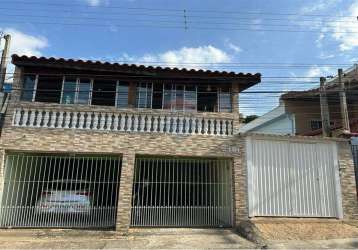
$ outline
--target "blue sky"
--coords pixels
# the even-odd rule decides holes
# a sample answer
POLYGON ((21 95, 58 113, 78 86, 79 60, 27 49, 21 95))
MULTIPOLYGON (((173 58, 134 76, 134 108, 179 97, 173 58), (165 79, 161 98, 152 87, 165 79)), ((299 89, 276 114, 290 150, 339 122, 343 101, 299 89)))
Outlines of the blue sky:
MULTIPOLYGON (((0 29, 13 35, 12 53, 41 56, 47 56, 136 63, 156 64, 192 68, 202 68, 254 73, 259 72, 264 76, 262 83, 248 91, 264 91, 268 90, 281 91, 306 89, 315 86, 319 76, 334 75, 338 67, 347 67, 357 61, 358 39, 358 23, 355 17, 358 13, 358 0, 334 0, 298 1, 276 0, 216 0, 196 1, 132 0, 67 0, 57 1, 37 0, 33 1, 17 0, 1 0, 0 29), (316 78, 295 78, 293 77, 318 77, 316 78), (274 79, 269 77, 285 77, 274 79)), ((241 111, 246 114, 262 114, 277 105, 279 93, 247 93, 241 95, 241 111)))

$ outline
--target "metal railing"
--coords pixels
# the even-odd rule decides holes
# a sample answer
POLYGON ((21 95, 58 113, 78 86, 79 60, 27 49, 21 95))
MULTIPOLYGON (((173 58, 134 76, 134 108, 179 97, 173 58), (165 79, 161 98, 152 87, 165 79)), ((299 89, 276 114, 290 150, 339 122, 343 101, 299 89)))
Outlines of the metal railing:
POLYGON ((230 227, 232 224, 232 218, 231 161, 223 159, 197 159, 175 158, 140 158, 136 159, 135 173, 133 189, 131 217, 131 226, 170 227, 230 227))
POLYGON ((4 181, 1 192, 0 220, 0 227, 19 227, 82 228, 114 228, 116 224, 117 205, 121 164, 121 160, 117 157, 105 157, 50 155, 11 154, 6 156, 4 175, 4 181))
POLYGON ((193 135, 198 134, 202 135, 225 136, 233 135, 233 119, 228 118, 206 117, 194 114, 185 114, 165 113, 161 114, 155 113, 127 112, 123 111, 113 112, 91 111, 69 111, 47 110, 36 108, 18 108, 14 110, 13 119, 13 126, 20 127, 43 128, 78 129, 87 130, 117 131, 122 132, 142 132, 159 133, 180 134, 193 135))

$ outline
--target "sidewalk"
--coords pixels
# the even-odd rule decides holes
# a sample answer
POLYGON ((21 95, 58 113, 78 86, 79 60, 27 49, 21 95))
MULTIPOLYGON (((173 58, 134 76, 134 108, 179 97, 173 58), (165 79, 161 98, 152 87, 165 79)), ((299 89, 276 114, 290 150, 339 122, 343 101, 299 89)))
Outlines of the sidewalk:
POLYGON ((34 249, 44 249, 48 248, 57 249, 71 249, 69 248, 93 249, 159 249, 241 249, 256 248, 257 246, 241 237, 229 230, 217 229, 164 229, 160 230, 153 230, 133 232, 130 236, 124 237, 116 235, 114 232, 99 232, 91 231, 69 230, 6 230, 0 231, 0 244, 1 248, 34 249))
POLYGON ((358 247, 358 238, 353 238, 349 239, 340 239, 318 240, 311 240, 307 241, 301 240, 276 241, 272 241, 267 244, 268 248, 271 249, 357 249, 358 247))

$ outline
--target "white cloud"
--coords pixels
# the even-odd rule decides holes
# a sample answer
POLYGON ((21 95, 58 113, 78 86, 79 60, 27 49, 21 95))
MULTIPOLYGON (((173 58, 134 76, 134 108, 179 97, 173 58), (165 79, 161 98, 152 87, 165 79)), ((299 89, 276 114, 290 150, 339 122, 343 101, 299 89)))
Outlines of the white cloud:
POLYGON ((191 47, 184 47, 180 49, 176 50, 169 50, 165 52, 156 54, 149 53, 139 57, 134 57, 127 54, 123 54, 120 59, 121 61, 134 62, 148 64, 159 64, 164 66, 186 68, 194 68, 192 69, 205 68, 203 65, 211 67, 216 65, 220 63, 227 63, 231 61, 231 56, 224 51, 211 45, 205 45, 207 46, 191 47))
POLYGON ((318 57, 319 59, 323 59, 323 60, 327 59, 331 59, 335 57, 335 55, 333 54, 328 54, 324 52, 321 52, 319 56, 318 57))
POLYGON ((325 37, 325 34, 324 33, 320 33, 319 36, 315 41, 316 47, 318 48, 322 48, 322 42, 325 37))
POLYGON ((46 38, 41 36, 35 36, 27 34, 15 29, 9 28, 5 28, 3 33, 9 34, 11 35, 10 54, 15 54, 31 56, 40 56, 42 55, 41 50, 47 47, 48 47, 48 42, 46 38))
POLYGON ((320 0, 313 3, 303 7, 300 12, 302 13, 300 14, 307 14, 324 10, 337 4, 342 1, 340 0, 320 0))
POLYGON ((95 7, 101 5, 102 1, 100 0, 83 0, 89 5, 95 7))
POLYGON ((235 53, 239 53, 242 52, 242 48, 237 45, 232 43, 229 39, 226 39, 225 42, 225 46, 229 49, 235 52, 235 53))
POLYGON ((353 17, 348 19, 345 17, 339 18, 333 28, 333 38, 339 42, 340 43, 339 48, 342 51, 347 51, 351 50, 356 47, 358 47, 358 32, 357 25, 352 22, 357 20, 354 17, 358 15, 358 0, 355 0, 348 9, 346 16, 351 16, 353 17))
POLYGON ((323 66, 313 65, 315 66, 311 66, 309 70, 306 73, 306 77, 324 77, 330 75, 331 76, 335 69, 331 67, 327 66, 323 66))

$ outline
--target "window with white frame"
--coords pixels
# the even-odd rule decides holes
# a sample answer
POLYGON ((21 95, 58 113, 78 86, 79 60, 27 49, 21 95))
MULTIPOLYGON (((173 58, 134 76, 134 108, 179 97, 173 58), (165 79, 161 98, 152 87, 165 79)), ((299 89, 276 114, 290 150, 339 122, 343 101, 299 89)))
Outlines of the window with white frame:
POLYGON ((91 93, 92 95, 91 86, 91 79, 86 79, 80 78, 78 82, 78 90, 77 99, 77 103, 82 104, 91 104, 91 93))
POLYGON ((35 75, 25 75, 24 78, 22 93, 21 99, 24 101, 33 101, 34 99, 36 87, 37 76, 35 75))
POLYGON ((231 94, 230 89, 228 88, 224 88, 222 87, 218 89, 218 94, 219 112, 232 112, 231 94))
POLYGON ((127 108, 128 106, 128 100, 129 88, 129 84, 127 83, 118 81, 117 83, 116 98, 116 107, 121 108, 127 108))
POLYGON ((184 110, 187 111, 196 111, 197 109, 197 87, 194 85, 187 85, 185 86, 184 97, 184 110))
POLYGON ((178 111, 196 111, 197 107, 197 89, 195 85, 172 84, 164 84, 163 89, 164 94, 163 95, 163 109, 168 109, 178 111))
POLYGON ((62 90, 62 94, 61 103, 64 104, 74 104, 75 102, 75 98, 77 86, 77 80, 78 79, 74 78, 65 77, 64 80, 62 90))
POLYGON ((64 104, 90 104, 91 96, 91 80, 89 79, 84 78, 64 77, 62 90, 62 94, 61 103, 64 104))
POLYGON ((152 106, 152 95, 153 89, 152 91, 153 86, 152 83, 139 83, 137 86, 136 103, 136 107, 139 108, 151 108, 152 106))

